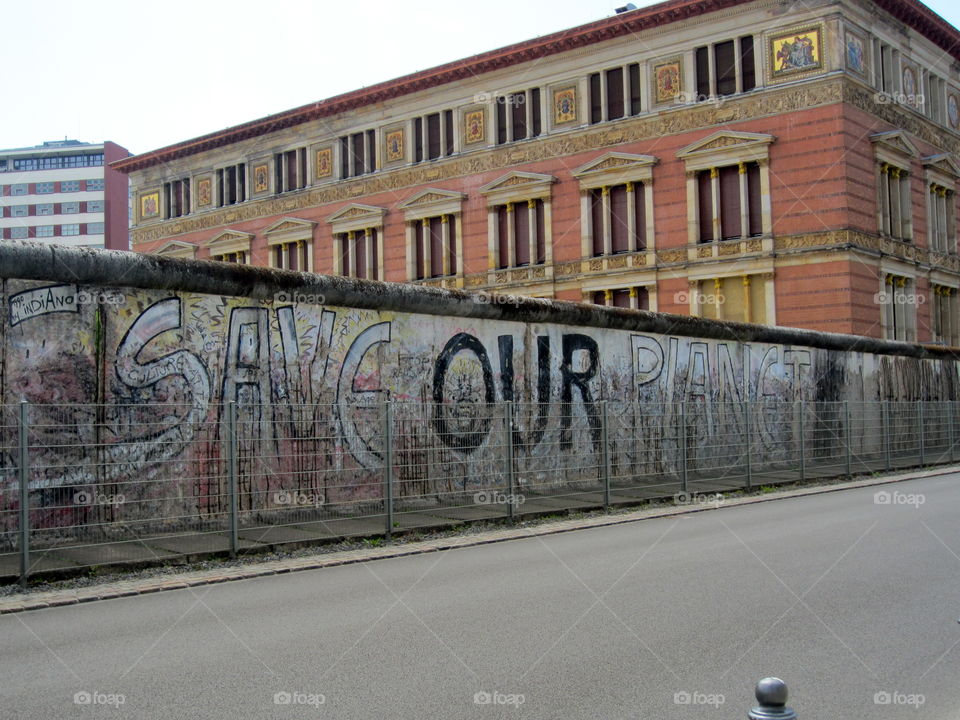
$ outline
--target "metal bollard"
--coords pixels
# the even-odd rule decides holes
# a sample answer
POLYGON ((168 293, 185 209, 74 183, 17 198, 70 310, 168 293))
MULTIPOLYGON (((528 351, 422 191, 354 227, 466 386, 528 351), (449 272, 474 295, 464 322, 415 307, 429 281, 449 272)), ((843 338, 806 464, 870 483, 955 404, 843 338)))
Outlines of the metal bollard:
POLYGON ((753 720, 795 720, 798 716, 793 709, 786 706, 788 693, 786 684, 781 679, 774 677, 768 677, 760 680, 757 684, 755 690, 755 695, 759 704, 748 712, 748 719, 753 720))

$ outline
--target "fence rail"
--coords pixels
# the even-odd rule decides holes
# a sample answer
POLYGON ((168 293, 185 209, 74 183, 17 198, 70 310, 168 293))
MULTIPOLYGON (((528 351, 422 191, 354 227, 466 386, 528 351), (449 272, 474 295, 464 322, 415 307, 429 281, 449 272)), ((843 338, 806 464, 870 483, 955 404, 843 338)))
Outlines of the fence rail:
POLYGON ((275 405, 228 403, 209 412, 182 404, 116 405, 0 405, 0 577, 7 579, 114 563, 151 563, 212 553, 232 553, 272 546, 449 526, 477 520, 627 504, 674 495, 678 502, 696 501, 699 495, 805 480, 954 462, 960 403, 952 401, 810 402, 753 401, 593 402, 581 397, 578 401, 461 403, 396 402, 375 404, 275 405))

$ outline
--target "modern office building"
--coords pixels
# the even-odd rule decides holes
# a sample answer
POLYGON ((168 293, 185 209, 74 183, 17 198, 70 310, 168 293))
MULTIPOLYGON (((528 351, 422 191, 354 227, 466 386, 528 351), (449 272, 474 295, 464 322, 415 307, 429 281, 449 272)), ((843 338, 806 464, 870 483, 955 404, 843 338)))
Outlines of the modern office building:
POLYGON ((113 163, 133 180, 135 209, 134 249, 141 252, 588 302, 924 342, 959 344, 956 191, 960 137, 960 32, 916 0, 671 0, 382 83, 113 163))
POLYGON ((131 153, 113 142, 94 144, 71 140, 46 142, 36 147, 0 150, 0 230, 3 240, 30 239, 67 245, 129 250, 129 183, 127 175, 110 167, 109 163, 128 157, 131 153))

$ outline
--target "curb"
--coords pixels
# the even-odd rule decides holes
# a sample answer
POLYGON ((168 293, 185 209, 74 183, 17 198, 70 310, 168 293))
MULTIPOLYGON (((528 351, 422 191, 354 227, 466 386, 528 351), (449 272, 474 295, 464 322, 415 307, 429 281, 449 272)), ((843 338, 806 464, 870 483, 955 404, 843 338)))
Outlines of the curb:
POLYGON ((564 533, 578 530, 619 525, 653 519, 711 511, 778 500, 796 498, 951 474, 960 472, 960 464, 932 470, 857 480, 833 485, 776 491, 768 494, 725 500, 722 506, 676 506, 634 511, 617 515, 559 521, 528 528, 512 528, 432 540, 411 542, 396 546, 350 550, 318 556, 269 561, 225 569, 188 572, 169 578, 153 578, 107 583, 98 586, 42 592, 22 593, 0 601, 0 615, 152 593, 317 569, 486 545, 520 539, 564 533))

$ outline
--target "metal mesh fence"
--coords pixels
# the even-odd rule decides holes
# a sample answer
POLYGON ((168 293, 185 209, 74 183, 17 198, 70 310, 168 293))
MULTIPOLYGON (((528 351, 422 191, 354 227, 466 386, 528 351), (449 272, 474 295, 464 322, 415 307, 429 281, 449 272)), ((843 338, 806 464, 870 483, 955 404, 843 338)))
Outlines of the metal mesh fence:
POLYGON ((770 400, 724 402, 703 400, 680 402, 425 403, 281 405, 226 404, 205 415, 188 405, 0 405, 0 575, 8 580, 43 571, 64 571, 113 563, 137 564, 341 538, 456 525, 471 521, 615 505, 673 496, 682 503, 695 496, 787 482, 953 462, 960 423, 958 402, 786 402, 770 400))

